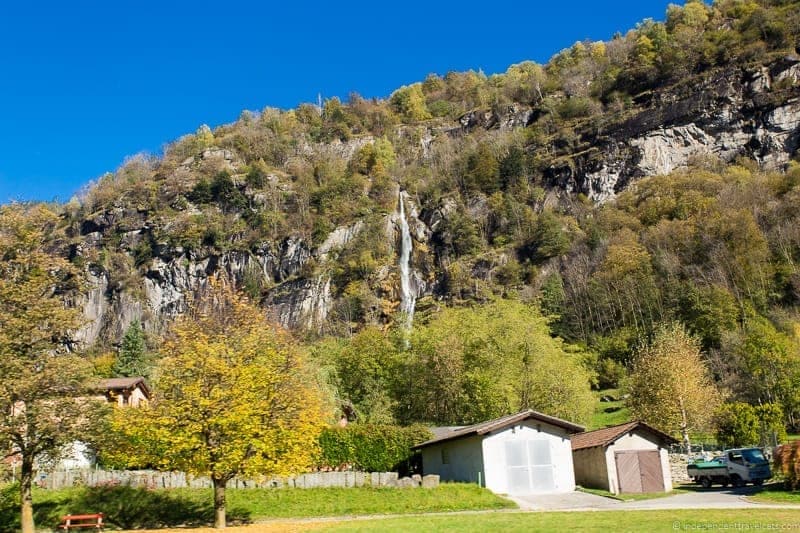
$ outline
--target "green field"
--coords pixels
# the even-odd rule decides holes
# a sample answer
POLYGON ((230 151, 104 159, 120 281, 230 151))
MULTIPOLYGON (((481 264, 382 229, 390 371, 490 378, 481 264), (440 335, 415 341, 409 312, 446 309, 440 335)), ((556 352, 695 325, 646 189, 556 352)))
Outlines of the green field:
MULTIPOLYGON (((715 529, 776 529, 775 525, 800 527, 800 510, 781 509, 645 511, 619 511, 524 513, 516 511, 515 504, 475 485, 444 484, 435 489, 374 489, 370 488, 282 489, 248 489, 228 491, 228 512, 231 525, 275 520, 292 525, 292 529, 322 529, 338 531, 484 531, 493 530, 528 531, 573 530, 592 531, 674 531, 673 525, 677 524, 678 530, 715 529), (297 520, 341 516, 342 521, 293 522, 297 520), (369 519, 370 515, 406 515, 369 519)), ((36 490, 34 494, 37 525, 43 528, 54 527, 64 513, 105 512, 112 525, 125 529, 206 526, 212 522, 211 490, 197 489, 150 490, 119 487, 77 488, 54 491, 36 490)), ((0 533, 18 531, 18 506, 12 485, 0 489, 0 533)), ((756 501, 774 503, 800 504, 800 493, 780 491, 776 485, 775 490, 767 490, 751 498, 756 501)), ((246 529, 258 532, 259 526, 246 529)), ((602 491, 586 491, 604 495, 602 491)))
MULTIPOLYGON (((442 512, 472 510, 515 509, 515 504, 475 485, 446 483, 434 489, 353 488, 298 489, 228 489, 228 519, 234 523, 243 523, 272 518, 293 518, 442 512)), ((185 525, 192 526, 208 525, 213 521, 212 489, 149 490, 118 486, 114 487, 80 488, 49 491, 37 489, 34 494, 36 524, 44 527, 56 525, 63 514, 102 511, 112 525, 126 529, 185 525)), ((10 486, 0 490, 0 532, 4 533, 18 530, 18 508, 15 487, 10 486)))
POLYGON ((602 396, 610 396, 618 399, 621 393, 618 389, 608 389, 594 392, 596 402, 593 415, 587 430, 592 430, 614 425, 625 423, 631 420, 629 411, 624 401, 604 402, 599 401, 602 396))
POLYGON ((800 529, 800 510, 763 509, 756 512, 752 510, 711 510, 633 511, 534 513, 511 512, 468 515, 409 517, 362 521, 337 522, 314 528, 329 531, 379 531, 384 532, 419 531, 432 532, 443 531, 474 532, 497 531, 509 532, 554 531, 571 531, 658 532, 663 531, 770 530, 775 531, 800 529))

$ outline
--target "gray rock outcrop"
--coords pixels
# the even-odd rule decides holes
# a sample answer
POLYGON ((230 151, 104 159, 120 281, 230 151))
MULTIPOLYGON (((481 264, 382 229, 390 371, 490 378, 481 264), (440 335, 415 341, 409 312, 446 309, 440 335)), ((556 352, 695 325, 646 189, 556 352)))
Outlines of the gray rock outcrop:
POLYGON ((695 158, 712 156, 728 162, 741 155, 754 159, 765 169, 780 169, 796 154, 800 143, 800 59, 785 58, 768 66, 748 71, 733 68, 705 79, 700 85, 665 89, 652 96, 652 101, 632 117, 616 123, 610 123, 604 131, 582 131, 580 150, 568 152, 547 170, 546 175, 549 184, 573 193, 583 193, 596 202, 608 201, 633 181, 641 177, 665 174, 685 167, 695 158))

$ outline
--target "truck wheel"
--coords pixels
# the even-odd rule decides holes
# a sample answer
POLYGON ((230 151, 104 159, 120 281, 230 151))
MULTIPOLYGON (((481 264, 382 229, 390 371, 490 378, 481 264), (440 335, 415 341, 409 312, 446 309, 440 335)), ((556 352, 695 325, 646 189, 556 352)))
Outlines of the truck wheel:
POLYGON ((700 483, 703 488, 710 488, 712 485, 712 480, 708 477, 703 477, 700 479, 700 483))
POLYGON ((727 480, 721 482, 721 487, 725 488, 726 487, 730 484, 729 483, 727 480))
POLYGON ((762 479, 758 479, 753 481, 754 486, 762 486, 764 482, 764 480, 762 479))
POLYGON ((737 488, 742 486, 743 484, 741 479, 738 475, 734 475, 732 476, 731 477, 731 483, 733 487, 737 488))

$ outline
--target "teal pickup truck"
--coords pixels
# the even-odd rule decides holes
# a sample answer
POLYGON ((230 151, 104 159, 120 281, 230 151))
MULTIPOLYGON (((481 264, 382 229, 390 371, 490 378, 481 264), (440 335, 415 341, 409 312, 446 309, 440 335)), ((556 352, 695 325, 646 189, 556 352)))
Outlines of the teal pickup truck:
POLYGON ((706 488, 710 487, 714 484, 719 484, 724 487, 730 484, 735 487, 739 487, 749 483, 760 485, 772 476, 769 463, 765 457, 762 450, 758 448, 741 448, 726 450, 723 455, 712 460, 692 463, 688 465, 687 471, 692 480, 706 488))

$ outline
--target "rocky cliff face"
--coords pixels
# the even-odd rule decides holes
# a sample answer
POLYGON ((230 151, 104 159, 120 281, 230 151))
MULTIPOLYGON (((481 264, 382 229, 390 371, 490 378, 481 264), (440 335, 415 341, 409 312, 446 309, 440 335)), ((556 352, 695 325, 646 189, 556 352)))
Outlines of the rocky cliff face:
MULTIPOLYGON (((138 319, 148 331, 159 332, 169 320, 186 311, 190 297, 206 288, 211 277, 220 273, 241 287, 250 282, 264 288, 262 303, 268 316, 287 328, 323 332, 334 302, 328 265, 343 248, 363 230, 363 222, 357 221, 353 225, 336 228, 319 246, 313 247, 300 236, 289 236, 279 243, 264 243, 254 250, 219 252, 211 248, 191 250, 161 244, 154 248, 155 256, 139 268, 142 275, 137 286, 122 287, 111 282, 113 274, 92 263, 86 270, 87 286, 84 297, 73 304, 83 308, 86 325, 73 337, 77 343, 87 346, 99 340, 115 342, 120 339, 131 322, 138 319), (318 266, 313 271, 303 271, 309 261, 318 266)), ((126 214, 119 212, 106 212, 82 223, 83 243, 72 250, 73 255, 88 256, 104 247, 104 238, 117 229, 115 222, 126 214)), ((419 217, 419 212, 409 198, 408 222, 418 245, 427 243, 433 231, 419 217)), ((426 261, 417 257, 418 268, 413 271, 414 282, 421 296, 432 296, 434 286, 423 277, 426 261)), ((385 237, 392 246, 398 241, 399 221, 397 213, 385 216, 385 237)), ((376 274, 374 286, 393 286, 396 265, 389 265, 376 274)), ((125 233, 135 233, 140 240, 150 238, 150 229, 145 221, 140 229, 125 233)), ((382 294, 386 299, 399 301, 399 294, 391 287, 382 294)))
MULTIPOLYGON (((603 125, 583 126, 578 147, 557 150, 544 174, 546 185, 568 193, 583 193, 595 202, 607 202, 640 177, 664 174, 686 166, 692 159, 712 155, 729 162, 738 156, 751 157, 767 168, 780 168, 796 155, 800 144, 800 59, 787 58, 754 70, 731 69, 706 76, 702 81, 641 96, 635 112, 604 119, 603 125)), ((75 230, 80 241, 70 252, 72 256, 90 258, 111 246, 132 262, 138 245, 144 241, 151 242, 152 256, 138 259, 129 280, 120 282, 118 272, 100 267, 96 261, 86 260, 88 288, 83 299, 73 304, 83 307, 86 323, 74 339, 85 346, 98 341, 117 342, 133 319, 140 319, 147 330, 159 332, 170 319, 186 310, 189 296, 205 287, 211 277, 220 271, 243 286, 256 286, 267 314, 285 327, 324 332, 342 290, 333 285, 331 264, 365 228, 360 220, 333 229, 320 244, 314 245, 301 235, 290 234, 278 242, 265 242, 247 251, 221 251, 211 247, 189 250, 156 241, 149 213, 112 207, 80 222, 75 230)), ((420 205, 418 199, 406 195, 407 218, 414 248, 411 262, 413 283, 419 298, 443 296, 444 273, 450 263, 446 246, 448 221, 457 205, 446 197, 436 205, 420 205)), ((396 252, 399 241, 399 213, 384 215, 385 239, 394 254, 370 276, 368 285, 378 303, 374 306, 381 321, 388 321, 396 311, 400 299, 396 252)), ((513 106, 503 110, 470 112, 443 132, 452 137, 479 128, 504 131, 529 126, 538 110, 513 106)), ((348 143, 299 146, 299 152, 322 151, 346 158, 374 139, 363 137, 348 143)), ((216 158, 230 169, 237 169, 237 156, 229 150, 208 149, 182 163, 187 170, 199 161, 216 158)), ((491 279, 493 269, 508 259, 504 257, 477 259, 468 275, 473 279, 491 279)), ((486 197, 479 196, 468 201, 467 214, 476 221, 485 216, 486 197)), ((421 157, 426 157, 442 127, 421 136, 421 157)))
POLYGON ((634 180, 646 176, 665 174, 684 167, 695 157, 716 156, 727 162, 739 156, 751 157, 767 169, 779 169, 795 155, 800 145, 800 94, 797 83, 800 78, 800 58, 785 58, 770 65, 752 70, 731 69, 708 76, 699 84, 690 84, 643 97, 649 99, 645 108, 634 115, 609 124, 603 131, 583 131, 581 137, 584 149, 578 155, 564 154, 563 161, 548 168, 547 176, 550 184, 570 192, 583 193, 596 202, 608 201, 634 180))

